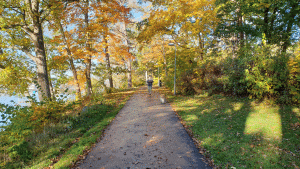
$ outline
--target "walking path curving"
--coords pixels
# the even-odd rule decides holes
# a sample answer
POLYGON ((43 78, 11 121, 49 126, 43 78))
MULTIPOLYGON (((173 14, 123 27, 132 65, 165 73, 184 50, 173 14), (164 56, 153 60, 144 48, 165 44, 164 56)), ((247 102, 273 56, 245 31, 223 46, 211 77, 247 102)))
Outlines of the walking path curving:
POLYGON ((147 95, 146 87, 142 87, 132 96, 107 129, 102 139, 91 151, 83 162, 76 168, 81 169, 105 169, 160 169, 164 168, 169 169, 174 169, 178 168, 187 169, 197 169, 212 168, 202 161, 203 156, 199 153, 192 140, 185 130, 169 104, 161 104, 159 98, 159 93, 154 91, 152 95, 147 95))

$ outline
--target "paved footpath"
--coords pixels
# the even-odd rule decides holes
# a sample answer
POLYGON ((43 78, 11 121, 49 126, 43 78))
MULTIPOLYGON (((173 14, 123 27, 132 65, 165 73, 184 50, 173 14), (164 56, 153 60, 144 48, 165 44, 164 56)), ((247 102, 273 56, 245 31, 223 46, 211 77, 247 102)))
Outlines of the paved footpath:
POLYGON ((146 87, 142 87, 132 96, 107 129, 103 138, 91 151, 83 162, 76 168, 81 169, 102 169, 160 169, 178 169, 176 168, 188 169, 193 168, 197 169, 212 168, 202 161, 203 156, 199 153, 192 140, 185 130, 169 104, 161 104, 159 98, 159 93, 154 91, 152 95, 147 95, 146 87))

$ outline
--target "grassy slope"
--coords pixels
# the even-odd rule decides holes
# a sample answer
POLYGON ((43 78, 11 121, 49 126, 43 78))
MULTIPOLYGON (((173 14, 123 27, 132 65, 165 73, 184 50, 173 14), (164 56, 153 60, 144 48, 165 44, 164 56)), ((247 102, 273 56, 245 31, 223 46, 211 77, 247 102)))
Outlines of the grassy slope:
POLYGON ((134 90, 129 90, 127 91, 122 91, 101 96, 87 101, 76 110, 67 115, 67 118, 59 123, 50 125, 46 128, 44 133, 37 134, 29 138, 29 146, 34 155, 34 158, 26 163, 19 161, 14 161, 6 164, 5 168, 28 168, 37 169, 53 167, 57 169, 68 168, 84 157, 84 153, 99 139, 102 134, 103 129, 112 121, 119 111, 134 92, 134 90), (88 109, 79 115, 77 115, 81 110, 83 105, 88 105, 88 109), (102 99, 102 105, 100 103, 102 99))
POLYGON ((205 155, 210 157, 216 166, 222 168, 229 168, 233 166, 239 168, 296 168, 300 166, 300 109, 292 106, 284 106, 270 105, 264 102, 258 103, 252 100, 245 98, 227 97, 219 95, 209 96, 204 94, 188 97, 180 96, 174 97, 170 96, 173 106, 188 128, 192 131, 193 135, 198 141, 201 147, 207 151, 200 151, 205 155))

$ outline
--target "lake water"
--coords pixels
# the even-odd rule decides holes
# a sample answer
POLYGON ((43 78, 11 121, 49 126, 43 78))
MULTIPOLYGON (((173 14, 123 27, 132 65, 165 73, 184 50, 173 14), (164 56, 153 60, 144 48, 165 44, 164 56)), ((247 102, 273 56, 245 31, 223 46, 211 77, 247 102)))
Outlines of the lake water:
MULTIPOLYGON (((0 97, 0 103, 2 104, 6 104, 11 106, 15 106, 13 105, 17 104, 21 106, 25 106, 29 104, 25 102, 28 100, 26 97, 11 96, 3 94, 1 94, 0 97)), ((2 112, 0 112, 0 121, 3 121, 2 116, 1 118, 2 112)), ((0 126, 2 126, 5 124, 1 123, 0 122, 0 126)), ((37 96, 36 97, 37 99, 37 96)))
MULTIPOLYGON (((13 105, 17 104, 21 106, 26 106, 29 104, 25 102, 29 100, 25 97, 21 97, 5 95, 6 94, 0 94, 0 103, 3 104, 7 104, 11 106, 15 106, 13 105)), ((71 95, 73 94, 69 95, 68 96, 67 100, 75 100, 75 95, 71 95)), ((0 112, 0 121, 3 121, 2 116, 1 118, 2 112, 0 112)), ((5 124, 1 123, 0 123, 0 128, 5 124)), ((39 100, 37 95, 34 97, 38 100, 39 100)))

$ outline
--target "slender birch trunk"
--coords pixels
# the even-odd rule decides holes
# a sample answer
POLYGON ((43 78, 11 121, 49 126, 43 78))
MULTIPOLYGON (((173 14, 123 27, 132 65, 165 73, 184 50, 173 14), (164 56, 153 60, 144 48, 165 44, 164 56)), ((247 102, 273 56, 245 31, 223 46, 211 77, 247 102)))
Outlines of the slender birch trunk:
POLYGON ((110 62, 110 57, 108 51, 108 42, 107 38, 103 38, 105 39, 106 47, 105 45, 105 49, 106 65, 108 73, 108 77, 110 88, 113 88, 113 83, 112 74, 110 62))
MULTIPOLYGON (((94 92, 92 92, 91 75, 90 77, 91 71, 91 55, 89 54, 87 54, 87 56, 85 60, 86 67, 85 71, 86 79, 86 86, 87 94, 88 96, 92 94, 94 92)), ((89 33, 88 35, 89 21, 88 14, 89 0, 85 0, 85 19, 86 35, 87 36, 86 43, 86 47, 87 51, 91 51, 91 47, 89 33)))
POLYGON ((58 19, 57 23, 58 21, 60 32, 61 32, 64 45, 66 48, 66 49, 68 56, 69 59, 68 60, 70 64, 70 67, 72 71, 74 80, 75 81, 76 89, 76 95, 79 100, 81 97, 81 91, 79 82, 76 68, 74 64, 74 63, 71 51, 67 42, 63 28, 63 27, 60 21, 58 19))

